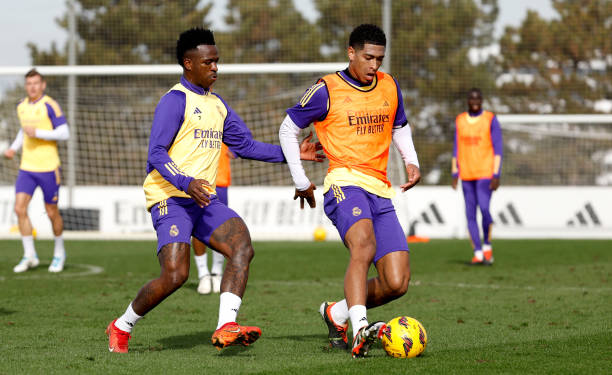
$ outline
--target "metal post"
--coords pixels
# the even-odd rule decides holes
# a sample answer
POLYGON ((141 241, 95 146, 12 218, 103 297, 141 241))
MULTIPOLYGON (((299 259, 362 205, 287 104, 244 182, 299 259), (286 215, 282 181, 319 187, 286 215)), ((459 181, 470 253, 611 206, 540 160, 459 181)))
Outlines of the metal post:
MULTIPOLYGON (((70 74, 68 77, 68 88, 67 99, 68 103, 67 110, 67 119, 71 134, 67 146, 67 169, 68 205, 71 209, 73 206, 74 194, 74 188, 76 184, 76 150, 77 134, 76 111, 76 98, 77 94, 76 79, 76 75, 70 74)), ((67 0, 68 16, 68 27, 69 31, 68 46, 68 65, 72 66, 76 65, 76 46, 77 42, 76 35, 76 20, 74 2, 73 0, 67 0)))
POLYGON ((392 29, 392 0, 383 0, 382 15, 382 20, 383 30, 386 36, 386 43, 385 56, 382 67, 385 72, 390 73, 391 71, 391 51, 392 29))

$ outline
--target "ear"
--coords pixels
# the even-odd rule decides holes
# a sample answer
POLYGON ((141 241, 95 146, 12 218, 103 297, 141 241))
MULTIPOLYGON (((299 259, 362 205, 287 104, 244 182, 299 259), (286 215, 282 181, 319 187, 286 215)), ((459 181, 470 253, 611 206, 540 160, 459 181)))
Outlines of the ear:
POLYGON ((183 65, 185 70, 190 71, 192 70, 193 63, 191 59, 188 57, 184 56, 183 59, 183 65))
POLYGON ((351 62, 355 59, 356 53, 355 49, 351 46, 349 46, 347 50, 347 54, 349 59, 349 62, 351 62))

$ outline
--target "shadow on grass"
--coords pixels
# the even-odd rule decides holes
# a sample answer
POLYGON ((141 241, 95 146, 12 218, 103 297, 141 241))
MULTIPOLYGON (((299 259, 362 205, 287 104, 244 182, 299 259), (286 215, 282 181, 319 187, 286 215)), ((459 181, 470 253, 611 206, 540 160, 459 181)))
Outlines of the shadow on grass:
POLYGON ((0 316, 10 315, 16 313, 14 312, 18 312, 17 311, 5 309, 4 308, 0 308, 0 316))
POLYGON ((163 348, 172 349, 186 349, 193 348, 198 346, 207 345, 211 345, 210 339, 213 333, 212 331, 200 331, 184 335, 180 335, 167 337, 160 340, 159 341, 163 348))

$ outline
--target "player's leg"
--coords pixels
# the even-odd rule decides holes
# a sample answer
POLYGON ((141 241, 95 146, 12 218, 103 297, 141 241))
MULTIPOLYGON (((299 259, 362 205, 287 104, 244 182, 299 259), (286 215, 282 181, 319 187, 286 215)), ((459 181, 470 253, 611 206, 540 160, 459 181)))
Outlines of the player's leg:
POLYGON ((147 313, 182 285, 188 279, 190 262, 190 240, 193 227, 193 222, 200 217, 199 208, 193 200, 185 198, 170 198, 155 205, 151 209, 152 220, 158 239, 157 254, 161 269, 159 277, 150 281, 141 288, 136 297, 130 304, 123 315, 109 324, 106 331, 109 338, 109 350, 113 352, 127 352, 130 334, 135 324, 147 313))
POLYGON ((490 188, 491 179, 482 179, 477 181, 477 200, 480 210, 482 218, 483 240, 483 244, 482 249, 485 262, 492 263, 494 261, 492 252, 491 241, 491 232, 493 224, 493 220, 490 211, 490 202, 493 191, 490 188))
POLYGON ((220 289, 220 298, 218 324, 211 341, 218 349, 231 345, 249 345, 258 339, 261 335, 261 330, 257 327, 242 326, 237 324, 236 320, 242 301, 248 278, 250 262, 253 258, 254 253, 249 232, 243 220, 232 210, 223 204, 215 197, 204 210, 204 214, 194 230, 194 236, 206 243, 210 248, 223 254, 227 259, 227 264, 222 279, 220 289))
POLYGON ((194 258, 197 269, 199 284, 198 282, 197 292, 200 294, 210 294, 212 290, 211 280, 212 278, 210 273, 208 269, 208 257, 206 253, 206 245, 195 237, 192 237, 192 245, 194 252, 194 258))
POLYGON ((59 193, 59 189, 61 181, 59 168, 54 171, 37 174, 38 181, 43 193, 46 213, 51 222, 54 235, 54 251, 53 258, 49 267, 49 272, 61 272, 64 267, 66 255, 63 238, 63 219, 58 209, 59 193))
POLYGON ((23 256, 19 263, 13 269, 16 274, 38 266, 39 262, 34 243, 32 225, 28 215, 28 207, 34 191, 37 186, 36 182, 30 172, 19 170, 18 176, 15 184, 16 192, 14 210, 17 217, 18 227, 21 235, 24 252, 23 256))
POLYGON ((114 352, 124 353, 128 351, 128 342, 132 330, 134 326, 144 315, 150 311, 176 290, 182 286, 188 278, 189 271, 190 248, 189 243, 179 242, 164 245, 158 254, 158 258, 161 268, 160 276, 144 285, 139 291, 136 297, 130 304, 123 315, 108 325, 106 333, 109 337, 109 351, 114 352))
POLYGON ((474 254, 471 263, 474 264, 478 264, 482 263, 483 258, 479 230, 477 220, 477 192, 476 181, 462 181, 462 188, 464 196, 466 215, 468 230, 473 248, 474 254))

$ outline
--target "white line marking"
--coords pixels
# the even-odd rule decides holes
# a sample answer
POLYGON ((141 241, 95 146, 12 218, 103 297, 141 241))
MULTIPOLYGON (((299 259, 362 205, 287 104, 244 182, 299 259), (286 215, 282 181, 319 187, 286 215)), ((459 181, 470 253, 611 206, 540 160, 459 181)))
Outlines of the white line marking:
MULTIPOLYGON (((28 279, 28 280, 33 279, 65 278, 72 277, 85 276, 89 276, 102 273, 104 270, 104 268, 99 266, 94 265, 82 264, 71 264, 70 262, 69 267, 74 267, 83 268, 84 270, 80 272, 70 273, 72 272, 63 272, 51 275, 47 274, 35 275, 21 275, 8 278, 11 279, 17 279, 21 280, 28 279)), ((0 276, 0 282, 7 280, 7 277, 0 276)))

